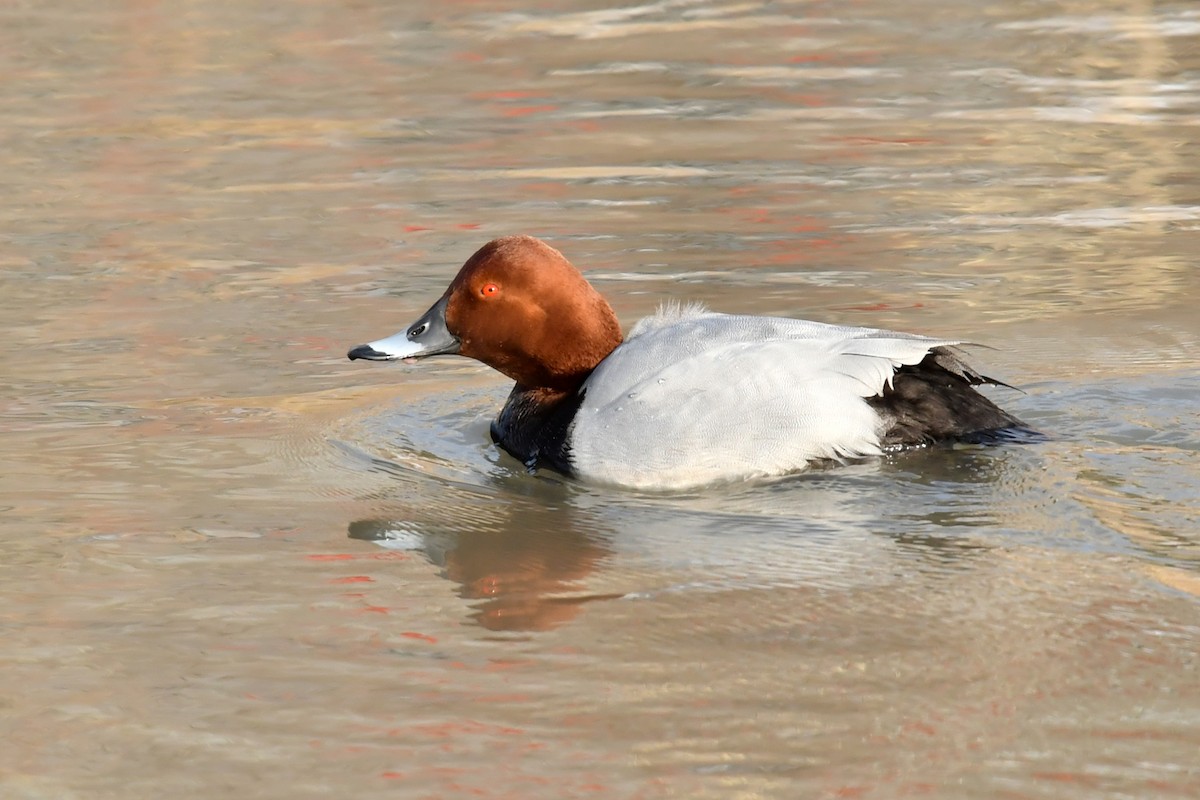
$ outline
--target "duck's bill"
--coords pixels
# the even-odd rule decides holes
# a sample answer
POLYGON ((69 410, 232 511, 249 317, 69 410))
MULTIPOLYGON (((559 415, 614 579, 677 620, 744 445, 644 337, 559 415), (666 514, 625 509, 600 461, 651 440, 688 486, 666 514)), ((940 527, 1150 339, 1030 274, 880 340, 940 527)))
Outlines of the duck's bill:
POLYGON ((445 315, 447 297, 443 297, 420 318, 406 330, 389 337, 355 347, 347 353, 349 360, 362 359, 380 361, 423 358, 428 356, 459 353, 460 340, 447 329, 445 315))

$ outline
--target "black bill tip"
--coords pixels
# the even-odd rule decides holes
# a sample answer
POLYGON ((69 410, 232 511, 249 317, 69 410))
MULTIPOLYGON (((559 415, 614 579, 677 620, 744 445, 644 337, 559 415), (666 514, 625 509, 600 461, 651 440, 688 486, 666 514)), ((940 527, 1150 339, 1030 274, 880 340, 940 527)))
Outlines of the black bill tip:
POLYGON ((376 350, 368 344, 362 344, 351 349, 347 354, 348 359, 352 361, 359 359, 378 361, 392 360, 393 357, 388 354, 376 350))

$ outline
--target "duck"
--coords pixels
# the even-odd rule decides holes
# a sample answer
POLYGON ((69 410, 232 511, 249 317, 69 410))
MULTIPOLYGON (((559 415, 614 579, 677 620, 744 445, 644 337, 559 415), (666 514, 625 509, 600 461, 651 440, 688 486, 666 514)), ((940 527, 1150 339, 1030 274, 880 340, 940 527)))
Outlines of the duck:
POLYGON ((494 442, 533 471, 543 467, 580 481, 643 490, 688 490, 707 485, 787 475, 821 465, 876 457, 891 451, 957 442, 995 443, 1029 427, 978 391, 981 385, 1009 386, 975 370, 964 359, 961 340, 779 317, 716 313, 696 304, 667 303, 623 333, 613 308, 561 252, 534 236, 514 235, 491 240, 471 255, 430 310, 399 333, 349 349, 349 360, 413 362, 436 356, 460 355, 484 363, 515 382, 489 431, 494 442))

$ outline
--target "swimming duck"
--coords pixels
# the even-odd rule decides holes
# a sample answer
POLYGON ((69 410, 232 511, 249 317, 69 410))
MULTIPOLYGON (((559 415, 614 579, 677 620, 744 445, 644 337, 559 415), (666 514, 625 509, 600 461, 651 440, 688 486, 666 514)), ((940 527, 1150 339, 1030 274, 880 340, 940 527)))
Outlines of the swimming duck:
POLYGON ((349 350, 350 360, 411 360, 452 353, 482 361, 516 382, 491 428, 492 440, 532 469, 541 465, 582 480, 642 489, 682 489, 712 483, 796 472, 816 463, 878 455, 886 450, 950 441, 991 441, 1025 425, 974 389, 981 384, 1005 385, 970 368, 954 348, 958 340, 785 318, 714 313, 697 306, 668 305, 636 324, 625 338, 611 306, 560 252, 537 238, 519 235, 492 240, 472 255, 434 305, 405 331, 349 350))

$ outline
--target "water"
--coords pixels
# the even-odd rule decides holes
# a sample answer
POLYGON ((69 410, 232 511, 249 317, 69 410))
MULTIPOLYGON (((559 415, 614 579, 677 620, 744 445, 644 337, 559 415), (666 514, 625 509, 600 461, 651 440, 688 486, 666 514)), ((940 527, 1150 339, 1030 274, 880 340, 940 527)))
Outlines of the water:
POLYGON ((19 798, 287 797, 1139 798, 1200 796, 1200 528, 1196 296, 1200 296, 1200 14, 1189 2, 658 3, 617 7, 596 3, 61 3, 13 4, 0 11, 1 317, 4 333, 0 494, 0 732, 0 796, 19 798), (487 424, 509 388, 487 368, 454 358, 415 365, 347 363, 346 348, 393 332, 425 310, 469 253, 489 238, 515 231, 544 236, 582 267, 628 325, 663 300, 971 338, 987 371, 1023 388, 996 399, 1051 437, 1039 445, 920 452, 768 482, 665 496, 597 489, 526 471, 488 443, 487 424))

